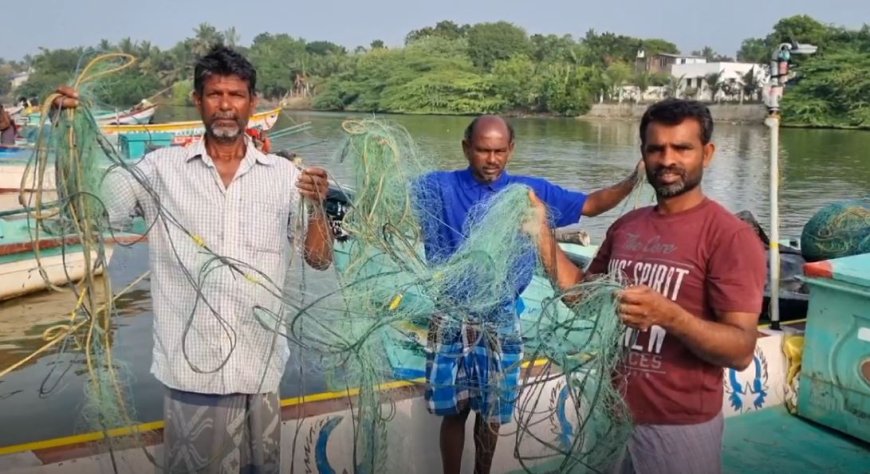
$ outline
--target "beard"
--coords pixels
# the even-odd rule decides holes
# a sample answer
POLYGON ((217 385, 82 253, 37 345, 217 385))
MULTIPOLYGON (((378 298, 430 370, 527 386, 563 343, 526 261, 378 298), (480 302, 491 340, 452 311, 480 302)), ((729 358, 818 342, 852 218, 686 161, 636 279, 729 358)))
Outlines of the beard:
POLYGON ((685 168, 679 165, 672 165, 668 166, 660 166, 653 169, 647 168, 646 173, 648 182, 652 185, 658 197, 665 198, 669 198, 679 196, 696 188, 701 182, 703 175, 703 168, 699 168, 696 173, 691 173, 685 168), (665 182, 663 177, 667 174, 676 175, 677 179, 672 182, 665 182))
POLYGON ((244 129, 245 124, 241 121, 233 114, 219 114, 212 115, 210 123, 207 128, 209 135, 220 140, 232 140, 238 137, 244 129), (235 125, 229 125, 228 121, 233 121, 235 125))

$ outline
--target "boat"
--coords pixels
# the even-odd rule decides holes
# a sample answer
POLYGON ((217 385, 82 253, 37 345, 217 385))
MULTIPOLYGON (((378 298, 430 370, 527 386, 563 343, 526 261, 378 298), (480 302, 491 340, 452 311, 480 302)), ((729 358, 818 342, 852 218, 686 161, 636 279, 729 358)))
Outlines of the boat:
MULTIPOLYGON (((22 182, 22 178, 25 174, 28 160, 34 149, 30 146, 17 146, 0 146, 0 193, 18 192, 21 188, 22 182)), ((49 179, 53 187, 54 179, 53 170, 47 170, 45 179, 49 179)), ((32 191, 32 189, 24 189, 27 191, 32 191)))
MULTIPOLYGON (((803 378, 821 376, 801 373, 797 390, 792 379, 801 364, 801 341, 806 330, 823 318, 826 301, 811 291, 811 305, 817 311, 804 320, 786 321, 780 331, 761 324, 752 363, 744 370, 723 369, 725 432, 723 454, 723 472, 867 472, 870 436, 860 439, 854 438, 857 428, 838 432, 819 425, 811 415, 800 412, 809 404, 803 378), (799 416, 793 415, 795 399, 799 416)), ((385 472, 440 473, 439 419, 427 413, 423 399, 421 337, 406 327, 396 327, 384 341, 393 376, 377 389, 391 418, 386 441, 388 462, 385 472)), ((353 409, 358 403, 358 389, 336 386, 336 390, 312 392, 282 400, 282 472, 330 473, 359 471, 352 433, 357 429, 353 409)), ((63 473, 111 471, 114 464, 121 472, 150 473, 155 469, 148 457, 159 453, 163 421, 153 421, 134 426, 0 447, 0 470, 23 473, 63 473), (135 437, 134 447, 107 452, 105 436, 113 438, 135 437)), ((567 380, 545 359, 525 360, 522 371, 525 383, 520 402, 533 397, 540 405, 527 416, 528 436, 518 437, 516 421, 505 426, 493 460, 493 473, 556 472, 564 458, 558 454, 559 447, 582 439, 578 421, 568 407, 567 380)), ((534 315, 541 311, 540 302, 554 293, 547 278, 538 274, 523 294, 525 327, 534 323, 534 315)), ((846 420, 857 420, 870 412, 870 367, 863 375, 868 380, 860 391, 864 397, 863 411, 854 408, 851 419, 840 401, 817 396, 815 400, 828 407, 827 414, 846 420)), ((335 248, 335 264, 339 271, 346 267, 354 238, 340 232, 335 248)), ((588 263, 596 251, 592 246, 563 242, 559 244, 575 262, 588 263)), ((333 192, 325 205, 335 230, 341 231, 339 216, 347 204, 333 192)), ((823 337, 807 333, 805 351, 832 354, 823 337)), ((463 456, 464 468, 470 470, 474 455, 469 441, 463 456)), ((870 270, 870 253, 862 261, 870 270)), ((823 266, 808 275, 825 273, 823 266)), ((470 422, 466 439, 471 439, 470 422)), ((863 301, 870 304, 870 292, 863 301)))
MULTIPOLYGON (((167 133, 174 137, 173 145, 184 145, 201 137, 205 131, 204 126, 201 120, 193 120, 153 124, 111 125, 101 125, 101 131, 108 136, 115 136, 135 134, 154 135, 152 134, 167 133)), ((282 110, 279 106, 278 108, 256 113, 250 117, 248 127, 263 130, 269 130, 274 126, 278 119, 282 110)))
POLYGON ((3 162, 4 160, 25 158, 29 155, 33 148, 28 146, 16 145, 0 145, 0 162, 3 162))
MULTIPOLYGON (((146 100, 142 100, 139 104, 124 110, 116 110, 98 109, 93 112, 94 120, 102 126, 117 125, 132 125, 147 124, 151 121, 157 110, 158 106, 146 100)), ((41 122, 41 115, 38 110, 31 110, 28 114, 28 110, 22 110, 16 116, 16 123, 21 127, 38 127, 41 122)))
MULTIPOLYGON (((0 301, 48 289, 50 284, 56 286, 64 286, 71 282, 77 282, 85 275, 87 266, 84 252, 77 238, 49 233, 43 230, 39 235, 39 239, 34 243, 33 222, 24 217, 24 210, 2 212, 5 216, 0 218, 0 301), (40 267, 45 274, 40 273, 40 267)), ((141 235, 119 234, 107 240, 105 248, 106 262, 110 260, 115 245, 119 243, 131 243, 142 239, 141 235)), ((94 267, 97 257, 96 252, 91 252, 89 260, 92 268, 101 275, 103 267, 94 267)))
POLYGON ((103 125, 129 125, 146 124, 150 123, 157 110, 157 105, 151 103, 147 101, 143 101, 132 108, 126 110, 113 112, 103 112, 95 114, 94 118, 97 123, 103 125))
MULTIPOLYGON (((204 129, 201 120, 147 125, 111 125, 102 127, 104 131, 108 126, 117 133, 111 137, 117 140, 117 148, 122 159, 137 160, 153 149, 169 146, 184 146, 197 142, 202 136, 204 129)), ((0 192, 35 191, 37 186, 33 179, 33 167, 28 170, 27 163, 33 151, 32 145, 16 145, 14 146, 0 146, 0 192)), ((261 112, 252 116, 248 126, 252 129, 267 130, 272 129, 280 115, 281 109, 277 108, 269 111, 261 112)), ((45 171, 43 190, 54 190, 54 169, 50 168, 45 171)), ((307 130, 310 124, 304 123, 279 132, 283 136, 307 130)))

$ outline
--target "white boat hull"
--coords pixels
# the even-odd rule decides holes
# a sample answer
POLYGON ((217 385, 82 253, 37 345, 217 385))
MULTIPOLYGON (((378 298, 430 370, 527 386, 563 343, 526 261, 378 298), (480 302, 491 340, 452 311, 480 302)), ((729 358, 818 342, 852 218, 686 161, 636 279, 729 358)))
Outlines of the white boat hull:
MULTIPOLYGON (((281 472, 355 472, 353 442, 354 419, 348 405, 348 396, 344 391, 312 395, 306 399, 292 399, 283 401, 282 446, 281 472)), ((559 413, 558 396, 565 385, 565 377, 555 377, 545 381, 540 377, 524 387, 518 406, 530 397, 539 401, 534 414, 525 418, 526 433, 518 442, 516 421, 503 426, 493 462, 492 473, 521 472, 523 468, 515 455, 515 450, 528 460, 525 465, 529 467, 555 460, 553 448, 544 446, 544 441, 558 447, 567 432, 564 420, 568 420, 575 434, 578 429, 569 409, 567 414, 559 413), (550 456, 548 460, 532 461, 536 455, 550 456)), ((421 473, 441 473, 441 463, 438 446, 440 419, 428 413, 421 395, 421 384, 417 381, 385 391, 392 403, 383 406, 386 413, 394 413, 388 424, 386 472, 421 473)), ((759 339, 756 349, 756 361, 742 373, 725 369, 725 394, 723 413, 728 418, 783 404, 786 391, 785 379, 787 363, 781 349, 783 333, 772 333, 759 339), (738 397, 732 396, 735 382, 743 393, 738 397), (739 408, 734 402, 740 398, 739 408)), ((21 452, 0 457, 0 466, 14 467, 20 473, 75 473, 112 472, 111 458, 106 452, 88 456, 72 448, 72 458, 55 464, 45 464, 32 452, 21 452)), ((119 472, 151 474, 155 468, 147 458, 142 447, 114 452, 119 472)), ((471 472, 473 468, 473 423, 468 421, 462 472, 471 472)), ((162 460, 162 445, 147 446, 147 451, 158 460, 162 460)), ((142 427, 143 431, 158 428, 152 423, 150 427, 142 427)))
MULTIPOLYGON (((79 281, 84 277, 86 267, 84 252, 80 250, 61 255, 41 256, 40 261, 32 258, 0 264, 0 301, 47 289, 46 280, 39 271, 40 263, 45 272, 48 280, 53 285, 63 285, 71 281, 79 281)), ((113 252, 113 244, 106 244, 106 260, 109 261, 113 252)), ((91 252, 91 268, 93 268, 97 256, 96 252, 91 252)), ((98 274, 102 273, 103 267, 97 269, 98 274)))
MULTIPOLYGON (((35 168, 32 166, 28 168, 25 163, 12 163, 8 164, 0 164, 0 192, 36 191, 40 187, 36 181, 35 168), (22 178, 25 177, 26 172, 26 178, 22 184, 22 178)), ((43 182, 41 189, 48 191, 56 189, 55 173, 54 166, 47 168, 44 175, 43 182)))
POLYGON ((145 124, 149 123, 156 112, 157 108, 156 106, 151 106, 142 110, 134 112, 128 110, 115 114, 107 114, 96 117, 97 122, 102 125, 130 125, 145 124))

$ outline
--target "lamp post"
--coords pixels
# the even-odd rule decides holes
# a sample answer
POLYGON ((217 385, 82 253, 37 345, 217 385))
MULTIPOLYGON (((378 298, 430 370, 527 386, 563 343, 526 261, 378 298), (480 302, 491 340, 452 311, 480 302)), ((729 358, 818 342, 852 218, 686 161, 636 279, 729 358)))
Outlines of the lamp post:
POLYGON ((770 178, 769 182, 770 206, 769 281, 770 300, 769 315, 771 322, 770 328, 774 330, 780 330, 779 298, 780 280, 779 227, 778 196, 779 176, 778 156, 780 115, 779 102, 788 79, 790 58, 792 54, 814 54, 818 47, 808 44, 793 43, 782 43, 774 50, 771 58, 769 87, 765 104, 768 109, 768 116, 765 120, 765 124, 770 130, 770 178))

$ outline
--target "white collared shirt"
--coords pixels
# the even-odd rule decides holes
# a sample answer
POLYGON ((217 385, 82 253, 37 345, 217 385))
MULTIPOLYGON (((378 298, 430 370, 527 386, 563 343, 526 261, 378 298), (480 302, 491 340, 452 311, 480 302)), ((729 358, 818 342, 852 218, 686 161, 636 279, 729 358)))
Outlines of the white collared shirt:
POLYGON ((293 244, 293 233, 304 232, 304 223, 294 232, 301 201, 296 182, 300 171, 287 160, 260 152, 249 141, 245 155, 231 184, 225 188, 203 140, 189 146, 163 148, 148 154, 129 171, 117 168, 107 175, 104 199, 114 226, 128 222, 135 216, 143 216, 147 225, 153 225, 148 233, 151 293, 154 317, 154 345, 151 372, 167 387, 191 392, 215 394, 276 392, 289 354, 287 340, 278 334, 286 332, 283 322, 285 305, 280 296, 291 260, 299 255, 293 244))

